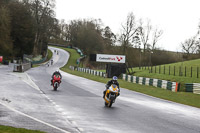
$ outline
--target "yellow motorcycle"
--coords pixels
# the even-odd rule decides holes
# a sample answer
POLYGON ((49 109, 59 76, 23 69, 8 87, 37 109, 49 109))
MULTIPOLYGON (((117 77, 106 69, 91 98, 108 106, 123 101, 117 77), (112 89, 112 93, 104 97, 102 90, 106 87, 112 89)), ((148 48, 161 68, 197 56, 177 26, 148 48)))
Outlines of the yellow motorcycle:
POLYGON ((106 90, 106 91, 104 99, 105 101, 105 106, 111 107, 113 103, 114 103, 116 98, 119 94, 119 89, 117 85, 113 84, 106 90))

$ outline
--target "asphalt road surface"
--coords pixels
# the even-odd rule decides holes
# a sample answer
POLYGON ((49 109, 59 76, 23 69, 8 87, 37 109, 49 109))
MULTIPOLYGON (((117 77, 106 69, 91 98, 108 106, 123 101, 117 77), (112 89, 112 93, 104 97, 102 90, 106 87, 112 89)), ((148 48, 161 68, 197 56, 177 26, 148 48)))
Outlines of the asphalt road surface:
POLYGON ((61 71, 63 77, 61 85, 58 89, 58 91, 54 91, 50 83, 51 76, 54 71, 65 65, 69 57, 68 53, 60 49, 50 47, 54 54, 53 59, 54 63, 48 67, 46 63, 41 66, 36 68, 33 68, 24 73, 12 73, 12 67, 0 66, 0 76, 1 80, 0 93, 0 124, 26 128, 30 129, 39 130, 51 133, 73 132, 94 133, 172 133, 200 133, 200 109, 160 99, 149 96, 121 88, 121 94, 111 108, 105 107, 102 95, 105 88, 105 84, 93 81, 66 73, 61 71), (54 50, 59 51, 59 55, 55 54, 54 50))

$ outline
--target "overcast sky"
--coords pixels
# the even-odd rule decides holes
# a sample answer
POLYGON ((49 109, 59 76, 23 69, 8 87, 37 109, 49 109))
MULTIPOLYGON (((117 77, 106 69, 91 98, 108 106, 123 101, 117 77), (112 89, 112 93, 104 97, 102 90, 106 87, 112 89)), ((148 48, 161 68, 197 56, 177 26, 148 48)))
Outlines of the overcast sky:
POLYGON ((196 34, 198 30, 198 25, 200 21, 200 0, 56 0, 56 15, 57 19, 64 19, 67 24, 70 20, 88 18, 101 19, 105 26, 109 26, 115 34, 119 34, 122 27, 121 24, 125 22, 127 17, 128 13, 133 12, 137 19, 141 18, 145 20, 146 18, 150 19, 153 27, 157 27, 163 30, 163 34, 157 46, 164 48, 166 50, 177 51, 181 51, 180 43, 196 34))

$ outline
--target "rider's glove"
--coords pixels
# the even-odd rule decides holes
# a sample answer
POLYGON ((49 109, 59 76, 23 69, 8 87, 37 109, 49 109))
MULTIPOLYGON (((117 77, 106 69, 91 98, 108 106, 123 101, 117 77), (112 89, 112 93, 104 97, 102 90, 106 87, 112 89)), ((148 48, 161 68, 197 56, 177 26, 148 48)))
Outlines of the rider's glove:
POLYGON ((108 87, 110 86, 106 85, 106 89, 110 88, 108 87))
POLYGON ((119 91, 117 96, 121 95, 120 94, 120 93, 119 91))

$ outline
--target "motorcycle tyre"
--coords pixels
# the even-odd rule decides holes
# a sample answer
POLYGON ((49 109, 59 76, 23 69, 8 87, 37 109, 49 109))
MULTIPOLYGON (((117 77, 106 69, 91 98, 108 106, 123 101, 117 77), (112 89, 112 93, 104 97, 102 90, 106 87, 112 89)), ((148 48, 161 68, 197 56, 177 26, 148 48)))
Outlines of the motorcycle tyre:
POLYGON ((108 104, 109 103, 105 102, 105 106, 108 106, 108 104))
POLYGON ((55 86, 54 87, 54 91, 57 91, 57 88, 59 87, 55 86))
POLYGON ((113 102, 112 99, 108 105, 108 107, 111 107, 113 102))

